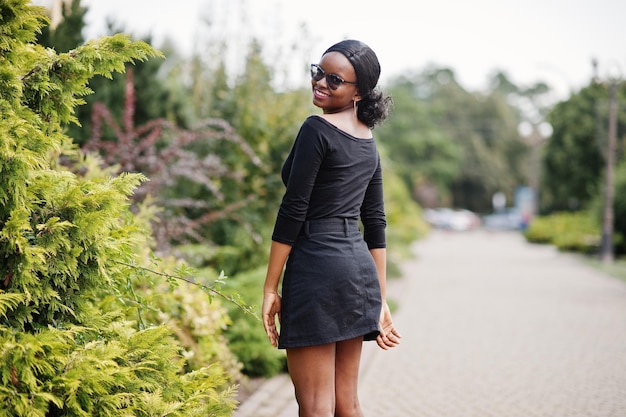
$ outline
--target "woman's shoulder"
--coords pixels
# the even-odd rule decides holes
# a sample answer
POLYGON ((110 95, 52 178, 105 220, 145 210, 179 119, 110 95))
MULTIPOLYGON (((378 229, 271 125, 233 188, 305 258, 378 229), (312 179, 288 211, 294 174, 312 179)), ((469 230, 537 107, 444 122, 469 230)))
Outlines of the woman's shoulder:
POLYGON ((303 123, 303 127, 305 125, 320 128, 327 128, 331 126, 331 124, 324 118, 320 115, 311 115, 307 117, 303 123))
POLYGON ((347 122, 339 117, 334 117, 334 115, 328 115, 315 115, 309 116, 304 123, 309 123, 312 127, 341 134, 341 135, 346 136, 352 139, 367 140, 372 138, 371 130, 364 125, 358 126, 347 122))
POLYGON ((302 124, 300 128, 299 136, 305 136, 309 137, 314 136, 321 140, 327 140, 334 135, 337 134, 338 129, 329 122, 323 118, 318 115, 311 115, 306 118, 302 124))

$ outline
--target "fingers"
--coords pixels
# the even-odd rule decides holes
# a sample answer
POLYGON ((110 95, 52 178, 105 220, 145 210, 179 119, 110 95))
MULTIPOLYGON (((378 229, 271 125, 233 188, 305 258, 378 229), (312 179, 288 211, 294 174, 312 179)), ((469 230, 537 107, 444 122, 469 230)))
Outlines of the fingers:
POLYGON ((387 335, 388 340, 394 347, 400 344, 400 340, 401 336, 394 327, 387 335))
POLYGON ((383 308, 381 309, 380 322, 380 333, 376 340, 377 340, 377 343, 382 349, 387 350, 396 346, 400 344, 401 335, 395 328, 392 320, 391 313, 387 304, 383 302, 383 308))
POLYGON ((398 346, 400 343, 401 335, 393 325, 394 324, 389 324, 382 329, 376 340, 379 347, 385 350, 398 346))
POLYGON ((384 350, 388 350, 390 347, 387 346, 383 340, 383 337, 380 335, 379 335, 376 340, 378 346, 384 350))
POLYGON ((385 350, 398 346, 400 343, 400 337, 397 332, 393 331, 393 332, 379 334, 376 340, 379 347, 385 350))
POLYGON ((278 333, 274 315, 265 315, 263 322, 265 330, 271 344, 275 347, 277 347, 278 333))
POLYGON ((263 321, 265 330, 271 344, 276 348, 278 344, 278 332, 275 319, 275 315, 269 314, 264 316, 264 320, 263 321))
POLYGON ((269 340, 272 345, 272 346, 277 347, 278 343, 278 332, 275 325, 268 326, 266 323, 265 328, 265 330, 269 340))
POLYGON ((265 294, 262 311, 264 328, 270 342, 274 347, 278 347, 278 333, 276 319, 277 315, 280 322, 281 311, 280 298, 272 294, 265 294))

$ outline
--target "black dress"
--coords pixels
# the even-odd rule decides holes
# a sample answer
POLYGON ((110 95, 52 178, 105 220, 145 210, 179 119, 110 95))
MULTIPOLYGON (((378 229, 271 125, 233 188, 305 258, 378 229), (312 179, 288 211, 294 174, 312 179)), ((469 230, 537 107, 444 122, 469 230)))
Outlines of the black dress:
POLYGON ((374 340, 378 334, 381 297, 377 270, 369 249, 385 247, 385 220, 381 166, 374 139, 355 138, 318 116, 311 116, 303 124, 281 172, 286 191, 279 209, 272 239, 293 246, 286 264, 282 287, 282 304, 279 343, 279 348, 292 348, 324 344, 363 336, 365 340, 374 340), (362 234, 357 224, 360 217, 363 228, 362 234))

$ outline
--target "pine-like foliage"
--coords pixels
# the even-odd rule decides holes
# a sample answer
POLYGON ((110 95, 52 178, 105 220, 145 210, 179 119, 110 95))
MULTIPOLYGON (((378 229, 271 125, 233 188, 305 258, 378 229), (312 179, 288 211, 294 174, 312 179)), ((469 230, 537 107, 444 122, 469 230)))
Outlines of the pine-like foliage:
POLYGON ((36 34, 46 20, 44 8, 30 6, 26 0, 0 0, 0 416, 228 416, 233 408, 233 391, 227 388, 228 374, 219 366, 207 366, 186 373, 183 349, 173 336, 170 327, 154 326, 139 330, 136 324, 128 320, 117 299, 133 273, 129 266, 137 259, 137 243, 144 233, 128 209, 128 198, 145 178, 140 174, 125 174, 117 176, 79 176, 64 168, 60 161, 67 158, 80 159, 80 155, 62 131, 61 125, 75 120, 74 109, 90 91, 86 82, 97 73, 109 77, 115 71, 123 71, 125 63, 160 55, 147 44, 133 41, 121 34, 89 42, 67 53, 59 54, 34 43, 36 34))

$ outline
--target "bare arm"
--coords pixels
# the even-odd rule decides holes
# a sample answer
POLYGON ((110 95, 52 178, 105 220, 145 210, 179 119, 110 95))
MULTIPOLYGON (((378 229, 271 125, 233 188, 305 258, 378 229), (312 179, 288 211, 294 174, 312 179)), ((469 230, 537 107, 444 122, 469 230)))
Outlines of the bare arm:
POLYGON ((265 330, 272 345, 276 347, 278 344, 278 333, 276 325, 276 315, 280 322, 281 300, 278 290, 281 274, 291 249, 290 245, 272 241, 270 252, 268 265, 264 287, 264 294, 262 310, 262 317, 265 330))
POLYGON ((375 262, 378 274, 380 287, 381 291, 381 297, 384 304, 386 301, 386 248, 377 248, 375 249, 371 249, 370 252, 375 262))
POLYGON ((377 248, 375 249, 371 249, 370 252, 373 258, 377 268, 381 292, 382 306, 380 318, 380 333, 376 340, 378 345, 384 350, 397 346, 400 342, 401 336, 394 326, 390 310, 387 303, 386 272, 386 248, 377 248))

